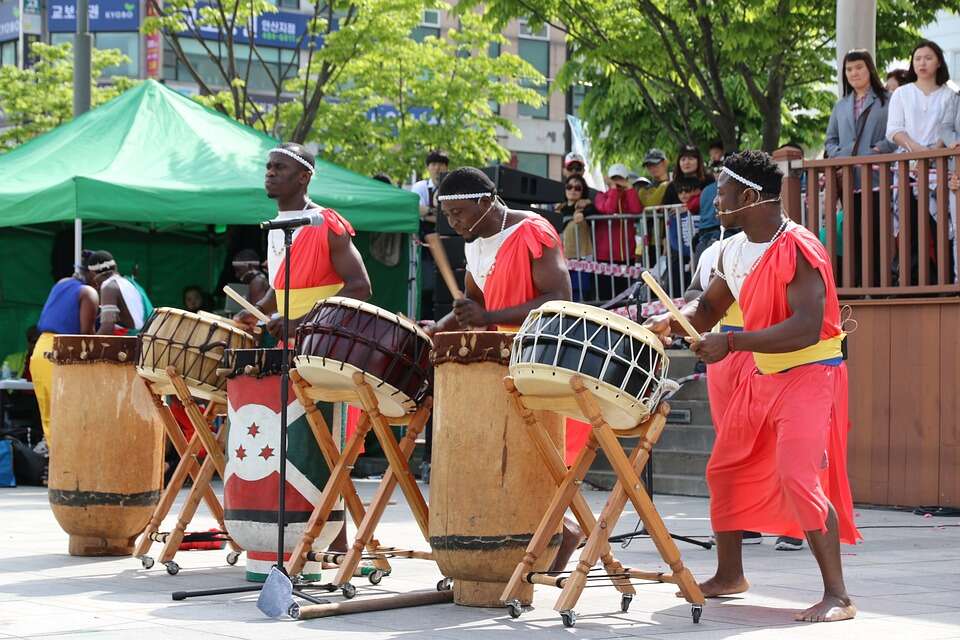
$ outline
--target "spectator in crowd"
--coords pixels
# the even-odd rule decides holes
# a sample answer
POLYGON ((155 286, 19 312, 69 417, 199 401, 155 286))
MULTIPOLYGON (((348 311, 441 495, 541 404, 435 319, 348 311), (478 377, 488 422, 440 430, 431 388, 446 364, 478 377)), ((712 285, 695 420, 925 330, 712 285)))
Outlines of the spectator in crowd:
MULTIPOLYGON (((924 40, 916 45, 912 51, 906 84, 897 89, 890 98, 886 137, 903 151, 916 152, 944 146, 941 136, 941 123, 947 106, 956 96, 946 83, 949 79, 949 71, 941 47, 932 41, 924 40)), ((931 183, 929 208, 931 220, 935 220, 937 208, 935 201, 936 194, 935 185, 931 183)), ((911 233, 911 262, 917 263, 917 243, 918 233, 911 233)), ((915 190, 911 189, 911 220, 921 223, 916 217, 917 206, 915 190)), ((899 236, 899 206, 895 204, 895 231, 899 236)), ((911 264, 911 273, 915 272, 919 264, 911 264)), ((955 218, 954 207, 951 205, 951 218, 955 218)), ((935 237, 935 228, 930 228, 931 237, 935 237)), ((935 227, 930 220, 922 223, 935 227)), ((935 268, 929 271, 935 274, 935 268)), ((906 185, 896 185, 902 188, 906 185)))
POLYGON ((721 227, 720 222, 716 215, 715 205, 714 201, 717 195, 717 184, 715 180, 705 186, 699 196, 699 220, 697 226, 697 236, 695 244, 695 256, 699 257, 709 246, 719 240, 721 233, 721 227))
MULTIPOLYGON (((828 157, 862 156, 880 153, 893 153, 897 146, 886 139, 888 109, 890 96, 881 81, 871 54, 866 49, 853 49, 846 54, 843 61, 843 95, 833 108, 828 125, 825 143, 825 151, 828 157)), ((861 171, 853 171, 855 194, 852 204, 843 202, 853 234, 855 256, 862 256, 862 224, 861 171)), ((875 286, 879 284, 879 223, 873 225, 874 237, 871 245, 874 256, 873 282, 875 286)), ((876 221, 879 214, 879 177, 875 172, 872 181, 872 203, 869 215, 876 221)), ((862 262, 857 258, 854 262, 855 269, 854 283, 860 283, 867 286, 861 279, 862 262)))
MULTIPOLYGON (((635 223, 618 220, 613 221, 599 221, 594 224, 595 236, 594 248, 597 261, 623 265, 631 263, 636 252, 635 223)), ((640 214, 644 210, 637 193, 627 181, 629 171, 625 165, 618 163, 608 168, 607 179, 608 191, 596 195, 595 206, 598 216, 624 214, 640 214)), ((608 300, 626 289, 629 283, 627 277, 600 276, 598 286, 598 293, 601 300, 608 300)))
POLYGON ((185 288, 182 293, 182 302, 184 310, 194 313, 201 311, 207 311, 207 297, 204 291, 198 285, 192 285, 185 288))
MULTIPOLYGON (((589 189, 583 176, 574 174, 565 179, 565 201, 556 205, 555 211, 560 214, 563 220, 568 220, 563 229, 563 237, 564 255, 568 260, 591 259, 594 252, 590 225, 587 219, 597 214, 596 208, 587 196, 589 189)), ((588 299, 592 290, 591 282, 592 276, 586 273, 570 270, 574 301, 583 301, 588 299)))
MULTIPOLYGON (((437 214, 439 207, 435 199, 435 194, 441 180, 448 170, 450 162, 448 155, 444 152, 439 150, 433 150, 426 156, 426 165, 428 177, 415 183, 412 187, 412 191, 420 197, 420 220, 419 238, 422 242, 426 235, 436 230, 437 214)), ((420 252, 421 268, 421 282, 420 319, 433 319, 434 305, 433 297, 436 285, 436 267, 430 252, 424 250, 420 252)))
POLYGON ((907 78, 908 70, 906 69, 899 68, 890 71, 887 73, 886 78, 885 87, 888 92, 892 94, 899 87, 908 83, 907 78))
POLYGON ((710 162, 710 171, 715 176, 721 171, 725 154, 724 143, 720 140, 715 140, 709 146, 708 151, 710 162))
POLYGON ((582 176, 585 171, 585 162, 584 157, 580 154, 572 151, 566 154, 562 171, 562 176, 564 180, 572 175, 577 175, 582 176))
POLYGON ((701 200, 701 183, 694 177, 683 177, 674 181, 680 203, 686 208, 684 212, 667 214, 667 236, 670 248, 669 257, 669 292, 672 298, 681 297, 691 280, 691 264, 693 236, 692 215, 699 213, 701 200))
POLYGON ((663 202, 666 190, 669 184, 669 175, 666 155, 661 149, 651 148, 644 157, 643 164, 650 177, 650 185, 638 187, 638 196, 644 207, 660 206, 663 202))
POLYGON ((714 180, 713 176, 706 172, 700 151, 697 147, 691 144, 681 146, 673 176, 673 180, 667 188, 664 196, 663 205, 681 204, 676 187, 677 181, 686 178, 695 178, 699 184, 701 189, 714 180))

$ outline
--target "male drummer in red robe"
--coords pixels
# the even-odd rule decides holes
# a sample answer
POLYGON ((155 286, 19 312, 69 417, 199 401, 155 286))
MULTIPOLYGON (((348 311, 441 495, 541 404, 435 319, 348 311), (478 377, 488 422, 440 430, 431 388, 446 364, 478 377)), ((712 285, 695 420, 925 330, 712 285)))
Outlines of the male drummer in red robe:
MULTIPOLYGON (((332 209, 322 207, 312 202, 306 192, 315 170, 315 157, 300 144, 287 143, 271 150, 266 164, 265 189, 268 197, 277 201, 278 219, 298 217, 311 213, 320 213, 323 217, 323 225, 300 227, 294 231, 291 249, 291 273, 289 311, 291 332, 317 302, 333 295, 365 300, 371 295, 371 284, 361 257, 350 239, 355 233, 349 222, 332 209)), ((269 290, 255 305, 268 316, 283 309, 284 282, 284 235, 282 230, 271 230, 267 238, 269 290)), ((267 329, 278 338, 281 334, 281 318, 275 315, 267 329)), ((253 316, 245 312, 238 315, 236 319, 251 325, 255 323, 253 316)))
MULTIPOLYGON (((748 151, 727 158, 718 180, 717 210, 727 227, 738 226, 745 232, 724 243, 718 269, 704 293, 682 311, 699 331, 709 331, 735 301, 742 308, 744 331, 705 332, 693 350, 707 363, 716 363, 732 352, 752 351, 757 369, 736 386, 722 420, 706 474, 711 496, 711 519, 717 542, 718 567, 715 575, 700 586, 705 596, 714 597, 743 592, 750 588, 742 570, 741 531, 750 530, 796 536, 803 532, 818 563, 825 588, 822 600, 796 616, 797 621, 828 622, 853 618, 857 612, 844 586, 839 543, 853 544, 861 537, 854 524, 850 489, 846 471, 847 413, 847 372, 841 356, 842 333, 838 300, 829 257, 817 237, 785 217, 780 204, 782 173, 767 153, 748 151)), ((669 342, 668 334, 681 332, 668 315, 651 318, 646 325, 669 342)))
MULTIPOLYGON (((437 200, 451 227, 466 241, 465 252, 467 263, 464 298, 453 301, 453 311, 428 329, 430 334, 444 331, 500 329, 509 331, 518 329, 530 311, 551 300, 572 300, 571 283, 558 234, 546 219, 532 212, 511 210, 496 196, 494 183, 481 170, 465 166, 449 173, 437 189, 437 200)), ((565 523, 563 540, 551 570, 563 569, 582 537, 576 524, 568 519, 565 523)))

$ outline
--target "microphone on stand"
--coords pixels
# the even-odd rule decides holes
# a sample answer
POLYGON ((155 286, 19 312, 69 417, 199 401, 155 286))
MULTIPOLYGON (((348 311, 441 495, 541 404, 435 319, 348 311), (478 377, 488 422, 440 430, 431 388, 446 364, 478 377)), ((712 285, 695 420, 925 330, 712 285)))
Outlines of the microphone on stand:
POLYGON ((324 218, 323 214, 318 212, 305 215, 300 217, 276 219, 260 223, 260 228, 267 230, 295 228, 306 226, 321 226, 324 222, 324 218))

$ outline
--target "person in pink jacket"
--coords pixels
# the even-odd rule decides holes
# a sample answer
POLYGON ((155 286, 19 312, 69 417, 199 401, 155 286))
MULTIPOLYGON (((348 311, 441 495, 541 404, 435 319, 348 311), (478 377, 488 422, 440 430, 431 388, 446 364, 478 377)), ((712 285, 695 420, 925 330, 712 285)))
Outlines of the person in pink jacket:
MULTIPOLYGON (((595 229, 594 247, 596 260, 602 263, 629 264, 634 261, 636 246, 635 222, 619 220, 607 221, 602 220, 603 215, 626 214, 641 214, 643 207, 636 192, 627 181, 629 170, 622 164, 616 163, 609 168, 607 174, 608 191, 596 195, 595 206, 598 213, 595 229)), ((629 282, 627 278, 606 276, 599 276, 598 289, 601 300, 612 298, 627 288, 629 282)))

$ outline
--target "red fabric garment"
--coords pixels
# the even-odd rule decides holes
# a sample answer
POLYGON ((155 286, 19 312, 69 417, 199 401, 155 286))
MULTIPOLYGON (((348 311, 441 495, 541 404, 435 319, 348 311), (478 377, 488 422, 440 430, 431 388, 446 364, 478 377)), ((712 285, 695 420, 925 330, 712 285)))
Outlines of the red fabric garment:
MULTIPOLYGON (((603 221, 600 215, 595 223, 595 236, 594 243, 596 260, 624 263, 629 262, 634 256, 636 247, 635 224, 631 222, 626 224, 622 221, 603 221)), ((596 194, 595 206, 599 214, 642 214, 643 206, 636 191, 632 188, 622 189, 612 187, 608 191, 596 194)))
MULTIPOLYGON (((291 246, 291 289, 305 289, 340 283, 342 279, 334 268, 330 257, 328 229, 339 237, 347 233, 351 236, 355 236, 355 231, 348 221, 332 209, 323 209, 321 213, 325 219, 325 225, 302 227, 297 233, 291 246)), ((271 286, 276 290, 282 290, 285 284, 285 276, 284 259, 280 264, 271 286)))
POLYGON ((825 284, 825 307, 820 336, 821 340, 834 337, 841 333, 840 309, 835 284, 828 254, 818 238, 803 226, 795 225, 785 232, 769 248, 744 282, 741 290, 739 303, 743 312, 745 331, 754 331, 766 328, 782 322, 792 315, 787 296, 787 285, 792 281, 796 271, 796 263, 798 252, 803 255, 811 266, 819 272, 825 284))
POLYGON ((729 354, 719 362, 707 365, 707 383, 709 404, 714 428, 718 430, 736 389, 740 386, 744 379, 753 374, 756 368, 752 352, 738 351, 729 354))
POLYGON ((685 206, 688 212, 692 214, 699 214, 700 208, 700 194, 698 193, 693 195, 689 197, 685 206))
POLYGON ((854 523, 853 506, 846 469, 848 421, 848 377, 845 363, 838 366, 809 364, 771 375, 754 374, 747 377, 736 390, 723 418, 707 469, 707 480, 711 497, 711 520, 714 531, 748 530, 803 538, 803 531, 824 530, 829 503, 837 513, 840 541, 854 545, 861 537, 854 523))
POLYGON ((562 241, 553 226, 542 216, 534 215, 520 222, 518 227, 503 243, 497 253, 493 269, 486 279, 483 292, 486 311, 497 311, 526 303, 542 294, 534 288, 532 262, 542 257, 545 248, 559 247, 562 241))
MULTIPOLYGON (((711 495, 711 518, 715 531, 748 530, 800 537, 802 531, 824 530, 829 503, 837 512, 841 540, 852 545, 861 537, 854 524, 852 501, 846 467, 847 434, 849 429, 847 369, 842 365, 805 364, 774 374, 764 375, 756 371, 742 379, 720 421, 717 438, 706 473, 711 495)), ((819 240, 803 227, 793 226, 770 247, 742 286, 740 301, 746 331, 761 330, 784 321, 792 314, 787 299, 787 285, 795 278, 797 254, 802 255, 823 276, 826 298, 821 340, 840 334, 839 304, 826 252, 819 240)))

